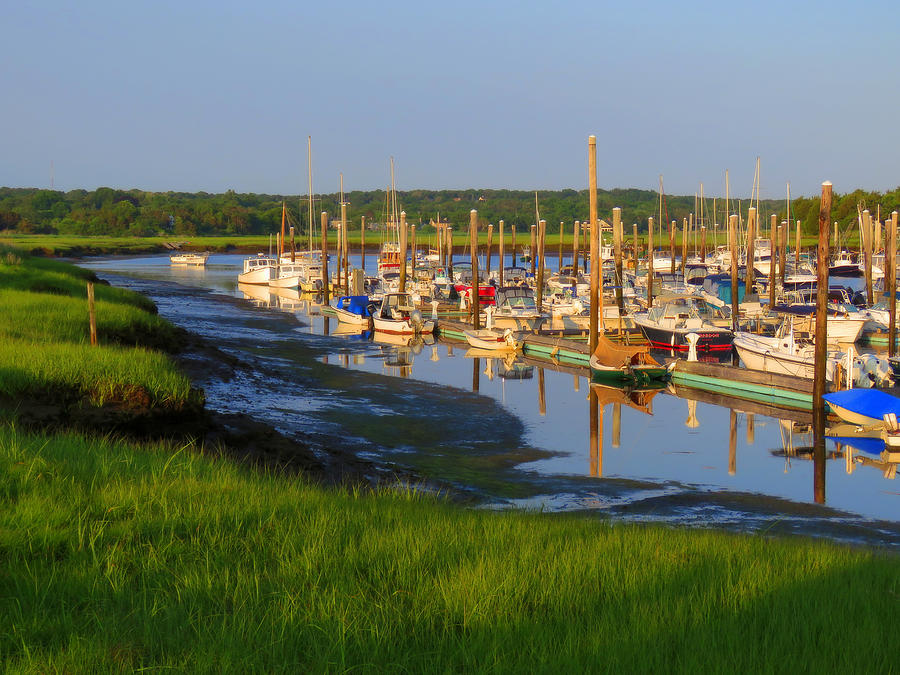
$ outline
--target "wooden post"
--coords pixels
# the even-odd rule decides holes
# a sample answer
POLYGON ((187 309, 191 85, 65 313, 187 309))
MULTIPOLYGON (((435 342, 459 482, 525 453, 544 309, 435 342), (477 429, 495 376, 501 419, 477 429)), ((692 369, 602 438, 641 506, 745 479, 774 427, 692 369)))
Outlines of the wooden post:
POLYGON ((633 223, 633 269, 636 277, 637 274, 640 252, 638 238, 638 227, 637 223, 633 223))
POLYGON ((562 270, 563 266, 563 241, 564 223, 565 222, 561 221, 559 226, 558 243, 558 272, 562 270))
POLYGON ((489 279, 491 274, 492 260, 492 254, 493 234, 494 226, 491 222, 489 225, 488 223, 487 244, 487 251, 486 270, 487 278, 489 279))
POLYGON ((324 211, 320 214, 321 234, 322 260, 321 262, 322 282, 324 297, 324 303, 328 305, 330 298, 330 279, 328 271, 328 245, 327 241, 328 213, 324 211))
POLYGON ((738 257, 737 230, 738 216, 732 213, 729 217, 728 231, 729 245, 731 257, 731 284, 732 306, 732 328, 733 332, 737 332, 739 325, 739 309, 738 266, 739 262, 738 257))
POLYGON ((400 230, 399 234, 400 244, 400 257, 399 286, 398 290, 402 293, 406 291, 406 282, 407 278, 406 263, 408 244, 408 236, 405 210, 400 213, 400 230))
POLYGON ((748 212, 747 241, 747 255, 745 285, 745 292, 749 293, 752 288, 755 281, 754 259, 755 255, 756 221, 757 212, 755 207, 749 207, 748 212))
POLYGON ((294 263, 295 261, 295 231, 294 226, 290 226, 290 235, 291 257, 291 262, 294 263))
POLYGON ((573 253, 572 258, 573 276, 577 278, 579 265, 580 251, 580 221, 576 220, 574 223, 573 232, 573 253))
POLYGON ((769 293, 768 308, 771 311, 775 304, 776 264, 778 255, 777 238, 777 215, 772 213, 770 223, 770 262, 769 285, 769 293))
POLYGON ((546 226, 546 221, 542 219, 539 221, 538 244, 538 254, 536 278, 536 292, 535 290, 537 311, 542 313, 542 305, 544 288, 545 274, 545 248, 546 226))
POLYGON ((829 259, 829 225, 831 217, 832 195, 832 183, 823 182, 819 215, 819 234, 817 252, 817 303, 814 354, 813 420, 814 434, 814 497, 816 502, 824 504, 825 496, 825 403, 822 397, 826 390, 827 338, 828 271, 829 259))
POLYGON ((511 226, 511 258, 510 262, 512 267, 516 267, 516 227, 513 223, 511 226))
POLYGON ((647 305, 648 309, 652 307, 653 299, 653 218, 652 216, 648 218, 648 241, 647 248, 648 252, 647 273, 647 305))
POLYGON ((706 257, 706 231, 707 229, 705 225, 700 225, 700 252, 701 262, 705 265, 706 257))
POLYGON ((366 251, 365 242, 365 233, 366 231, 365 216, 361 216, 361 228, 360 232, 361 236, 361 267, 363 271, 363 275, 365 276, 365 255, 366 251))
POLYGON ((871 214, 867 209, 862 212, 862 219, 861 223, 862 231, 862 237, 861 246, 863 250, 864 260, 864 272, 866 287, 867 302, 870 307, 874 303, 873 294, 872 265, 872 240, 873 238, 871 214))
POLYGON ((498 263, 498 287, 501 288, 504 286, 504 267, 505 263, 504 259, 505 255, 504 244, 504 221, 502 218, 499 222, 499 240, 498 263))
POLYGON ((784 288, 784 284, 786 272, 787 250, 788 226, 787 221, 783 221, 781 226, 780 239, 780 248, 781 250, 779 258, 780 263, 779 270, 779 275, 781 287, 784 288))
POLYGON ((446 237, 447 243, 446 248, 448 276, 451 281, 453 280, 453 254, 452 231, 452 226, 448 225, 446 229, 446 237))
POLYGON ((591 354, 596 350, 598 339, 598 323, 601 286, 601 271, 602 261, 600 260, 597 206, 597 171, 596 136, 589 135, 589 206, 590 228, 590 267, 591 273, 589 323, 589 350, 591 354))
POLYGON ((98 342, 95 305, 94 285, 92 281, 87 281, 87 295, 89 315, 89 337, 91 346, 97 346, 98 342))
POLYGON ((623 236, 623 232, 620 207, 614 207, 612 216, 613 224, 614 252, 615 278, 615 293, 617 305, 620 317, 624 314, 623 283, 622 240, 623 236))
POLYGON ((530 232, 531 232, 530 249, 530 264, 532 277, 534 277, 536 270, 537 232, 537 225, 532 225, 530 232))
POLYGON ((675 270, 675 239, 676 221, 672 220, 669 226, 669 237, 670 259, 670 274, 674 274, 675 270))
POLYGON ((688 248, 689 230, 688 219, 684 217, 683 223, 681 249, 681 271, 683 279, 686 281, 686 262, 688 255, 688 248))
POLYGON ((470 211, 470 248, 472 273, 471 304, 473 330, 480 330, 480 311, 479 280, 477 250, 477 210, 474 209, 470 211))
POLYGON ((888 231, 888 239, 886 257, 885 282, 885 290, 888 295, 889 309, 889 348, 888 352, 890 357, 895 356, 896 352, 896 254, 897 243, 898 212, 894 211, 891 215, 890 225, 888 231))

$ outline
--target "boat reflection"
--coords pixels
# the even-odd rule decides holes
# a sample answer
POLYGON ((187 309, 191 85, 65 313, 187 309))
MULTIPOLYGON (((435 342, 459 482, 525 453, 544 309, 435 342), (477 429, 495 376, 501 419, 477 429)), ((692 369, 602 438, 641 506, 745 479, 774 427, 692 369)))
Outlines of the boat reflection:
POLYGON ((268 286, 261 286, 253 284, 238 283, 238 290, 243 294, 243 298, 251 302, 254 306, 262 308, 272 308, 277 306, 276 300, 269 290, 268 286))
POLYGON ((372 339, 374 343, 382 345, 383 363, 389 373, 396 372, 401 377, 406 378, 410 377, 415 356, 421 353, 425 345, 433 345, 435 341, 433 335, 429 334, 409 335, 387 333, 377 330, 372 332, 372 339))

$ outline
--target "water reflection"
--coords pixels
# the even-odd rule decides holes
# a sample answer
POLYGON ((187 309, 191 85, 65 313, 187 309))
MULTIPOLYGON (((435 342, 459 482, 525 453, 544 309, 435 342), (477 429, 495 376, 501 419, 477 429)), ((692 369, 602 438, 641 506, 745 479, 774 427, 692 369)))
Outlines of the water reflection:
MULTIPOLYGON (((811 413, 744 401, 672 385, 663 390, 630 391, 598 386, 580 387, 587 370, 510 354, 503 357, 470 351, 464 344, 424 342, 360 331, 323 314, 323 298, 280 289, 272 294, 267 288, 237 286, 235 279, 241 256, 214 256, 207 270, 198 280, 177 279, 165 260, 128 261, 122 273, 195 285, 245 298, 249 304, 295 314, 305 331, 334 340, 331 364, 346 368, 432 382, 447 388, 447 397, 453 397, 453 387, 494 398, 525 423, 525 442, 547 454, 522 460, 522 475, 540 475, 547 492, 540 503, 552 508, 578 508, 597 500, 598 485, 609 491, 617 480, 653 482, 661 493, 688 486, 714 494, 737 493, 807 502, 824 500, 826 459, 842 459, 842 469, 827 476, 829 483, 828 505, 874 518, 896 520, 900 498, 884 481, 895 477, 897 462, 879 453, 867 452, 845 441, 836 442, 837 450, 823 452, 820 461, 799 461, 814 458, 811 413), (471 358, 471 373, 462 359, 471 358), (584 398, 589 408, 585 425, 584 398)), ((97 272, 111 269, 115 260, 97 263, 97 272)), ((701 357, 719 361, 716 355, 706 354, 701 357)), ((665 359, 675 355, 656 350, 665 359)))

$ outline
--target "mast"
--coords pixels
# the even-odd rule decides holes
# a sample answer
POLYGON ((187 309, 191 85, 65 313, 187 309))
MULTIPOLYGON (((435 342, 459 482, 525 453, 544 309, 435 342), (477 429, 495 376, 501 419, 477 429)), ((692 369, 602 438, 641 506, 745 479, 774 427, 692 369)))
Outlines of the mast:
POLYGON ((308 136, 308 220, 309 224, 308 241, 308 249, 311 253, 313 249, 313 207, 312 184, 311 157, 311 136, 308 136))

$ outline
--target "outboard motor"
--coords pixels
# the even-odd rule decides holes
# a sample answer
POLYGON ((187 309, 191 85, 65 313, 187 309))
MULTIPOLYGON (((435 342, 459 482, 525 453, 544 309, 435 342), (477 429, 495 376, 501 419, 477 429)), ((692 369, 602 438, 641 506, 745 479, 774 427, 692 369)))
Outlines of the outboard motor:
POLYGON ((424 322, 422 314, 420 310, 415 309, 410 312, 409 319, 410 323, 416 334, 420 333, 424 326, 424 322))

